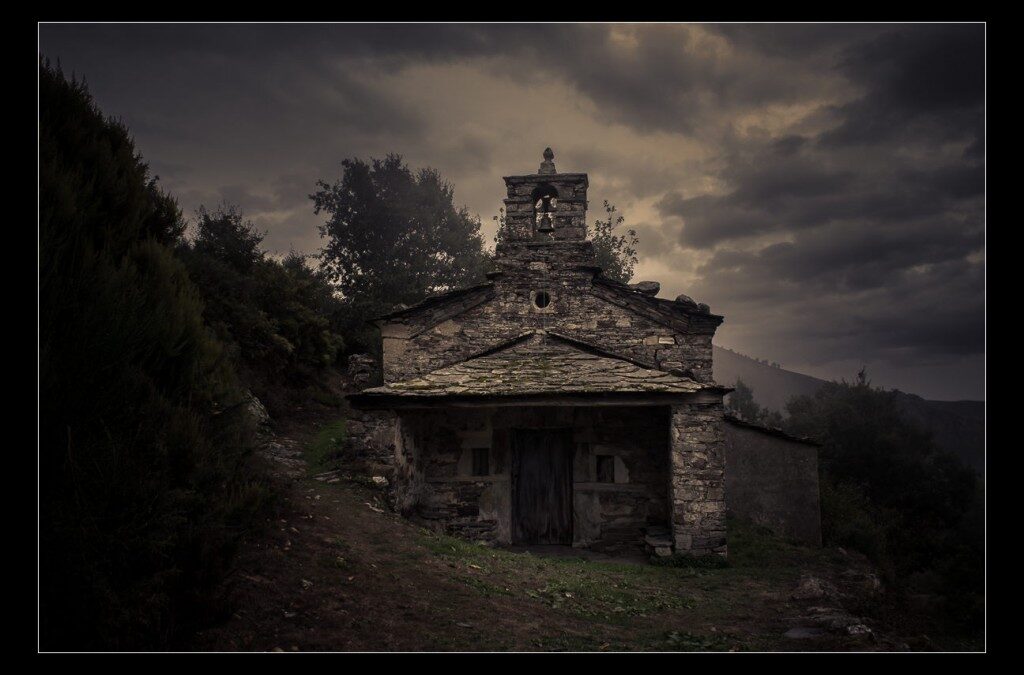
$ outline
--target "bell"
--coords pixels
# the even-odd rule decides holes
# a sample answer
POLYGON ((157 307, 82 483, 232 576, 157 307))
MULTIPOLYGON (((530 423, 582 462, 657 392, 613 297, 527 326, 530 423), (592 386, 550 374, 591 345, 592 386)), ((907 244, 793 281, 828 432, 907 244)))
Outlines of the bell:
POLYGON ((550 232, 554 230, 551 219, 549 214, 545 213, 542 217, 538 228, 538 232, 550 232))

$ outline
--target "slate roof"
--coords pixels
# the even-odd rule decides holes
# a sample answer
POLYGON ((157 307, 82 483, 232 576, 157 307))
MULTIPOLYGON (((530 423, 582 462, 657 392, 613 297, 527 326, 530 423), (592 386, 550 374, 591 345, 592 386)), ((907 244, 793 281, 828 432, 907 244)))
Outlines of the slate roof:
POLYGON ((435 306, 471 293, 492 287, 493 283, 488 281, 477 285, 455 289, 427 296, 421 301, 413 305, 394 310, 384 314, 376 316, 370 319, 372 321, 385 320, 416 313, 424 309, 435 306))
POLYGON ((726 422, 735 426, 752 430, 789 441, 818 447, 822 447, 822 443, 812 438, 795 436, 788 433, 781 429, 747 421, 733 414, 726 412, 724 418, 726 422))
POLYGON ((666 372, 630 358, 611 354, 591 345, 549 332, 537 331, 526 333, 503 345, 462 362, 411 379, 365 390, 358 397, 364 400, 381 397, 418 398, 496 396, 531 396, 551 394, 687 394, 712 389, 721 389, 717 385, 700 383, 678 372, 666 372))

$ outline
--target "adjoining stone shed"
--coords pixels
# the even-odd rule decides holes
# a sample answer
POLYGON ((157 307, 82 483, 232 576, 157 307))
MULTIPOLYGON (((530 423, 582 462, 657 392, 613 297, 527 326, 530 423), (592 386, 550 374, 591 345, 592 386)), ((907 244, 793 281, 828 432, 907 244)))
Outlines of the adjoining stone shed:
POLYGON ((727 414, 725 429, 725 468, 727 512, 766 527, 778 536, 806 545, 820 546, 822 541, 819 496, 818 444, 811 440, 792 436, 778 429, 766 428, 727 414))
POLYGON ((382 384, 349 396, 353 407, 363 411, 358 442, 392 464, 391 484, 396 508, 454 534, 498 544, 561 544, 612 551, 645 546, 659 554, 726 556, 727 434, 722 399, 730 390, 712 379, 712 337, 723 319, 684 295, 673 301, 657 298, 658 283, 622 284, 604 277, 596 265, 593 244, 586 239, 587 174, 556 173, 549 148, 537 174, 505 177, 505 237, 496 249, 496 268, 483 284, 446 293, 378 318, 383 342, 382 384))

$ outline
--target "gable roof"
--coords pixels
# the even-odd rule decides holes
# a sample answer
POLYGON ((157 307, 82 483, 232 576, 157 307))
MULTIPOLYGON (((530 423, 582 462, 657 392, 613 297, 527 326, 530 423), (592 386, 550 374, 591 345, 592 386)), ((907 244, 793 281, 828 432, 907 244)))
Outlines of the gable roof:
POLYGON ((676 329, 687 331, 692 327, 700 325, 711 328, 716 327, 724 320, 723 316, 714 314, 668 299, 654 297, 642 293, 621 282, 596 274, 593 285, 596 296, 645 316, 650 319, 676 329))
POLYGON ((411 306, 395 310, 372 318, 371 321, 377 321, 414 315, 428 309, 446 304, 477 292, 490 290, 494 284, 489 281, 476 285, 452 290, 428 296, 421 301, 411 306))
POLYGON ((680 373, 662 371, 630 358, 619 356, 566 336, 540 330, 531 331, 459 363, 407 380, 365 390, 349 397, 353 402, 367 403, 375 399, 431 399, 457 397, 538 397, 558 395, 582 396, 653 395, 682 395, 706 391, 723 392, 728 390, 713 384, 700 383, 680 373))

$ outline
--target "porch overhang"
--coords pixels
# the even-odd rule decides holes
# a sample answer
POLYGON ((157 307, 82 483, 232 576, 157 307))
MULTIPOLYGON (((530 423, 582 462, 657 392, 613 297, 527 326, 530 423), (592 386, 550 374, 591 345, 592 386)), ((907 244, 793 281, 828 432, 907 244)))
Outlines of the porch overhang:
POLYGON ((374 392, 370 391, 348 395, 347 399, 354 408, 367 410, 378 409, 424 409, 450 407, 471 408, 498 407, 557 406, 595 407, 604 406, 667 406, 686 403, 705 404, 721 402, 722 397, 733 389, 715 385, 690 393, 666 392, 556 392, 525 395, 469 395, 461 394, 412 396, 374 392))

